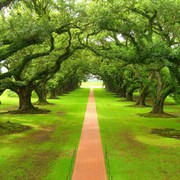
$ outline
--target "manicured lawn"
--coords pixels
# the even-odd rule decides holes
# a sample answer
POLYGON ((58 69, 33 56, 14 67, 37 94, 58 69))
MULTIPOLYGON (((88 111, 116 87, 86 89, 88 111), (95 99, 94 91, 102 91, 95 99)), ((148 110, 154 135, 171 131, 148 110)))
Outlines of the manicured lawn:
POLYGON ((101 134, 103 145, 104 151, 107 147, 107 149, 110 165, 110 172, 113 177, 113 180, 166 180, 164 179, 173 180, 180 179, 180 144, 179 140, 171 138, 167 138, 150 133, 152 128, 174 128, 180 130, 180 105, 175 105, 169 100, 165 110, 168 113, 177 115, 179 118, 168 118, 164 119, 158 118, 149 118, 141 117, 136 114, 141 113, 145 113, 150 112, 151 108, 143 108, 127 107, 128 105, 132 105, 133 103, 124 101, 124 100, 117 97, 114 94, 107 92, 103 89, 95 89, 95 97, 99 121, 101 134))
MULTIPOLYGON (((40 108, 45 108, 51 110, 51 114, 27 115, 22 115, 0 114, 0 122, 4 122, 9 121, 13 123, 18 123, 31 126, 34 128, 22 133, 0 136, 0 179, 6 180, 15 179, 52 179, 63 180, 67 177, 73 152, 76 146, 78 146, 79 141, 88 97, 89 89, 79 89, 75 91, 63 96, 56 100, 48 100, 55 105, 40 106, 40 108)), ((0 106, 0 112, 17 109, 18 102, 18 98, 8 98, 4 96, 0 96, 2 103, 0 106)), ((33 102, 37 101, 34 97, 33 102)))
MULTIPOLYGON (((56 100, 48 100, 55 105, 39 106, 51 110, 51 114, 31 115, 20 115, 0 114, 0 122, 5 122, 9 121, 13 123, 18 123, 31 126, 33 129, 22 133, 0 136, 0 179, 6 180, 13 179, 52 179, 63 180, 67 177, 72 156, 75 146, 78 146, 80 135, 88 98, 89 89, 79 89, 56 100)), ((150 118, 140 117, 137 113, 145 113, 149 112, 151 108, 143 108, 127 107, 135 103, 125 101, 102 89, 95 89, 95 97, 104 151, 106 146, 110 164, 110 172, 114 180, 142 180, 152 180, 157 179, 159 180, 170 179, 174 180, 179 179, 180 165, 180 145, 179 140, 171 138, 162 137, 151 133, 151 129, 156 128, 174 128, 180 131, 180 118, 169 118, 165 119, 157 118, 150 118)), ((1 96, 2 105, 0 105, 0 112, 16 109, 18 104, 18 99, 1 96)), ((174 114, 180 117, 180 106, 173 104, 173 100, 168 100, 165 110, 167 113, 174 114)), ((34 103, 37 100, 33 98, 34 103)))

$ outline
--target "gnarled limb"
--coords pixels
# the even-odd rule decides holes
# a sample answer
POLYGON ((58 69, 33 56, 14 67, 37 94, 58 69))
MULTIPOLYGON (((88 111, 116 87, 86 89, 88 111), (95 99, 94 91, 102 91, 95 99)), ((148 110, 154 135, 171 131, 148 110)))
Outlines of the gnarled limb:
POLYGON ((0 10, 4 7, 8 6, 9 4, 15 1, 16 0, 1 0, 0 3, 0 10))

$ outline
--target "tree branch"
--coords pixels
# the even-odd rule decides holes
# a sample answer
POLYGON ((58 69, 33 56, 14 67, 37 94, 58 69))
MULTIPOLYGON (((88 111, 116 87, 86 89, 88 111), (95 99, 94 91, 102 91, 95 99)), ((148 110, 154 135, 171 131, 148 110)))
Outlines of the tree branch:
POLYGON ((18 40, 15 41, 10 44, 7 48, 3 49, 0 50, 0 62, 6 59, 12 55, 16 52, 22 49, 31 45, 42 43, 43 41, 40 37, 36 36, 32 36, 34 37, 30 37, 26 39, 18 40))
POLYGON ((8 6, 9 4, 15 1, 16 0, 3 0, 5 1, 1 0, 0 3, 0 10, 4 7, 8 6))

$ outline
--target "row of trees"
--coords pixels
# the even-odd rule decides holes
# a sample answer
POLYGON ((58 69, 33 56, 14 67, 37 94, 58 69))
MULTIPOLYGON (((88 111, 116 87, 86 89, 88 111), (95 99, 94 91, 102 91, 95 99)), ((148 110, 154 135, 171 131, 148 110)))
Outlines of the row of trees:
MULTIPOLYGON (((39 103, 47 103, 45 98, 47 87, 52 92, 52 97, 56 96, 53 92, 56 86, 63 92, 73 89, 78 86, 80 79, 80 70, 82 65, 78 66, 70 62, 79 50, 83 48, 78 42, 77 34, 81 32, 81 28, 78 26, 79 18, 76 11, 74 2, 64 1, 53 2, 53 1, 39 0, 28 1, 16 1, 8 7, 1 10, 0 29, 1 33, 0 40, 1 44, 0 51, 0 57, 1 67, 6 67, 7 72, 1 72, 0 77, 0 86, 1 94, 5 89, 9 89, 18 94, 19 100, 19 111, 26 112, 38 111, 38 109, 33 106, 31 102, 31 94, 34 89, 37 93, 39 98, 39 103), (67 58, 69 62, 65 69, 60 67, 67 58), (60 69, 64 69, 65 71, 59 72, 60 69)), ((77 65, 80 62, 76 62, 77 65)))
POLYGON ((55 92, 63 93, 62 92, 76 88, 81 80, 85 78, 85 74, 90 72, 100 76, 104 82, 106 88, 129 100, 133 100, 133 92, 139 89, 140 93, 138 104, 142 106, 146 106, 146 97, 151 96, 153 100, 153 106, 152 113, 164 113, 163 108, 164 102, 167 96, 172 95, 177 99, 180 92, 180 56, 179 41, 180 27, 179 14, 180 4, 178 0, 128 0, 98 0, 94 1, 84 0, 80 1, 72 0, 34 0, 30 1, 24 0, 14 1, 9 5, 10 1, 3 0, 0 4, 1 9, 0 26, 0 58, 1 66, 6 67, 8 71, 0 73, 0 89, 1 93, 6 89, 10 89, 18 94, 20 101, 19 110, 25 112, 36 110, 31 102, 31 94, 34 89, 38 93, 40 103, 46 103, 45 95, 48 89, 51 93, 51 97, 55 96, 55 92))
POLYGON ((96 11, 96 13, 91 14, 91 18, 98 18, 96 25, 92 32, 88 37, 88 43, 86 43, 86 47, 94 52, 98 56, 100 57, 100 65, 97 71, 102 78, 106 86, 106 88, 131 101, 133 100, 133 91, 140 90, 140 96, 137 105, 146 106, 146 97, 150 95, 153 100, 153 104, 152 113, 159 114, 165 113, 163 112, 164 102, 167 96, 172 95, 177 101, 180 94, 180 56, 179 39, 180 30, 179 11, 180 5, 179 1, 164 0, 164 1, 143 0, 137 1, 133 0, 129 1, 115 1, 100 1, 95 6, 99 6, 96 11))

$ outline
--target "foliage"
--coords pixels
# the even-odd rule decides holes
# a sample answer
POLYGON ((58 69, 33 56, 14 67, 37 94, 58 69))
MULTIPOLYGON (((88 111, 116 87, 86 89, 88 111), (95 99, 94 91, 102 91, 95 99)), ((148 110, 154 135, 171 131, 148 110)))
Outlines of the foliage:
POLYGON ((178 0, 172 1, 173 0, 158 1, 146 0, 136 1, 132 0, 128 1, 122 0, 104 1, 100 0, 96 1, 49 1, 45 0, 29 1, 18 1, 7 7, 1 10, 0 25, 1 34, 0 39, 1 44, 0 49, 0 60, 4 66, 8 69, 8 73, 0 73, 0 89, 4 90, 8 88, 16 92, 24 86, 32 89, 33 86, 38 86, 42 81, 49 82, 47 87, 59 85, 56 74, 60 73, 59 78, 62 83, 67 87, 73 84, 65 78, 67 74, 71 74, 72 67, 64 70, 62 63, 66 60, 71 64, 71 59, 77 59, 77 67, 82 68, 78 61, 83 59, 86 65, 82 65, 83 69, 74 74, 74 79, 79 82, 86 77, 82 74, 96 74, 104 81, 106 88, 115 92, 121 96, 132 96, 134 91, 138 88, 141 90, 146 89, 146 92, 152 96, 154 102, 152 112, 155 113, 163 113, 163 103, 165 98, 173 93, 178 94, 178 89, 180 85, 179 58, 179 13, 180 5, 178 0))

